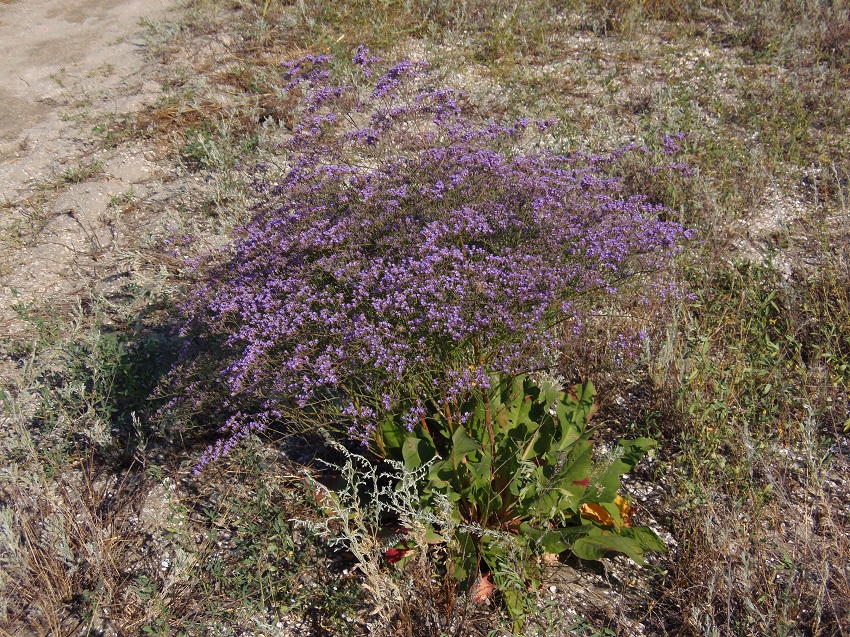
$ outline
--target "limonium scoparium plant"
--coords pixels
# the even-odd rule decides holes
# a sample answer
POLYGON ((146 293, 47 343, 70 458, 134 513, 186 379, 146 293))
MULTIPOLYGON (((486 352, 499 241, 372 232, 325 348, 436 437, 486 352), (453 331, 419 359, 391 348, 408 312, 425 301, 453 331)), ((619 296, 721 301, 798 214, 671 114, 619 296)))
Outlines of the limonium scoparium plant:
POLYGON ((330 77, 331 56, 309 56, 283 64, 285 87, 298 102, 296 125, 280 151, 287 170, 277 182, 261 171, 256 183, 263 200, 249 223, 239 230, 231 252, 187 303, 187 331, 224 337, 229 357, 223 369, 231 412, 222 441, 210 448, 200 464, 213 460, 250 432, 298 416, 348 429, 350 435, 368 442, 383 415, 399 412, 410 426, 424 415, 425 400, 448 401, 489 383, 490 371, 520 373, 541 366, 545 353, 563 346, 568 330, 592 304, 644 285, 669 262, 684 234, 680 225, 659 219, 660 208, 641 196, 625 196, 610 169, 627 149, 600 156, 524 150, 530 137, 542 137, 551 123, 521 119, 508 125, 486 121, 459 91, 427 87, 425 65, 406 61, 373 74, 380 61, 361 48, 354 59, 362 75, 359 87, 337 85, 330 77))

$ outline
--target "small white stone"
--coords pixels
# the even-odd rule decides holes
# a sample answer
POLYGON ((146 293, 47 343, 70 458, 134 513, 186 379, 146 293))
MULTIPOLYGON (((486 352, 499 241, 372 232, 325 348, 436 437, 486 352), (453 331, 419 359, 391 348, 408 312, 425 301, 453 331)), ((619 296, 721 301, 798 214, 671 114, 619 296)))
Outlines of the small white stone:
POLYGON ((557 586, 553 585, 549 587, 549 591, 554 594, 555 594, 559 591, 558 590, 557 586))

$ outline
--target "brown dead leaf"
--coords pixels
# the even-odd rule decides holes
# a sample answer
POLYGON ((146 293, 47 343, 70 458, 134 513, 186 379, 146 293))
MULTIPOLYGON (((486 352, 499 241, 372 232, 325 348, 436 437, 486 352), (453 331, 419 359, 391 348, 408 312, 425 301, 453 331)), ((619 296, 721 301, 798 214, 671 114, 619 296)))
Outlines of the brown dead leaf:
POLYGON ((560 562, 558 554, 550 553, 544 553, 541 557, 540 561, 542 565, 551 567, 556 566, 561 563, 560 562))
POLYGON ((497 589, 492 580, 492 574, 488 573, 482 577, 478 583, 473 599, 477 603, 482 603, 492 596, 497 589))

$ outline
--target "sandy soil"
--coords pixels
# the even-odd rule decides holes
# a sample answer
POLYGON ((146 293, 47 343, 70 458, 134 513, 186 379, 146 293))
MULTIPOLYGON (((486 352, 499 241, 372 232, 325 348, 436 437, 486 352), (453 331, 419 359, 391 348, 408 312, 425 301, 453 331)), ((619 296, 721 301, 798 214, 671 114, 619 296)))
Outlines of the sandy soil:
POLYGON ((157 20, 167 15, 170 0, 0 0, 0 127, 0 326, 15 332, 14 315, 8 308, 14 302, 45 295, 68 295, 83 286, 93 269, 121 244, 120 227, 107 213, 114 199, 131 191, 136 198, 151 197, 159 170, 143 147, 126 147, 105 155, 92 144, 92 124, 110 114, 129 113, 155 101, 161 93, 153 62, 145 57, 142 20, 157 20), (72 180, 60 178, 81 166, 96 166, 91 175, 72 180))

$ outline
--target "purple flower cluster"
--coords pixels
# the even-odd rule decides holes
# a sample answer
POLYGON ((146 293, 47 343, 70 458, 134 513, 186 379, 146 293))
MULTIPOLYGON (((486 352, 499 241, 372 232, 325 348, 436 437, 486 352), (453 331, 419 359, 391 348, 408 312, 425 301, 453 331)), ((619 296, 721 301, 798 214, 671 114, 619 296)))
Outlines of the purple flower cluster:
MULTIPOLYGON (((515 373, 537 366, 568 330, 549 328, 580 317, 587 307, 644 281, 668 262, 684 232, 679 225, 658 220, 659 209, 640 196, 625 196, 608 169, 620 155, 592 156, 521 152, 525 129, 545 129, 551 123, 522 120, 508 127, 480 119, 458 91, 415 88, 419 65, 404 61, 391 68, 366 91, 332 85, 327 72, 328 58, 310 57, 286 64, 287 87, 304 92, 300 122, 286 146, 290 168, 280 183, 260 182, 265 202, 238 235, 229 260, 218 268, 187 304, 189 329, 224 337, 233 356, 224 372, 234 406, 254 405, 251 414, 236 413, 224 429, 238 438, 293 409, 323 415, 365 442, 383 414, 402 412, 411 426, 426 398, 447 399, 486 383, 491 370, 515 373)), ((378 61, 362 48, 354 59, 366 69, 378 61)), ((233 443, 224 442, 209 450, 203 461, 215 459, 233 443)))

